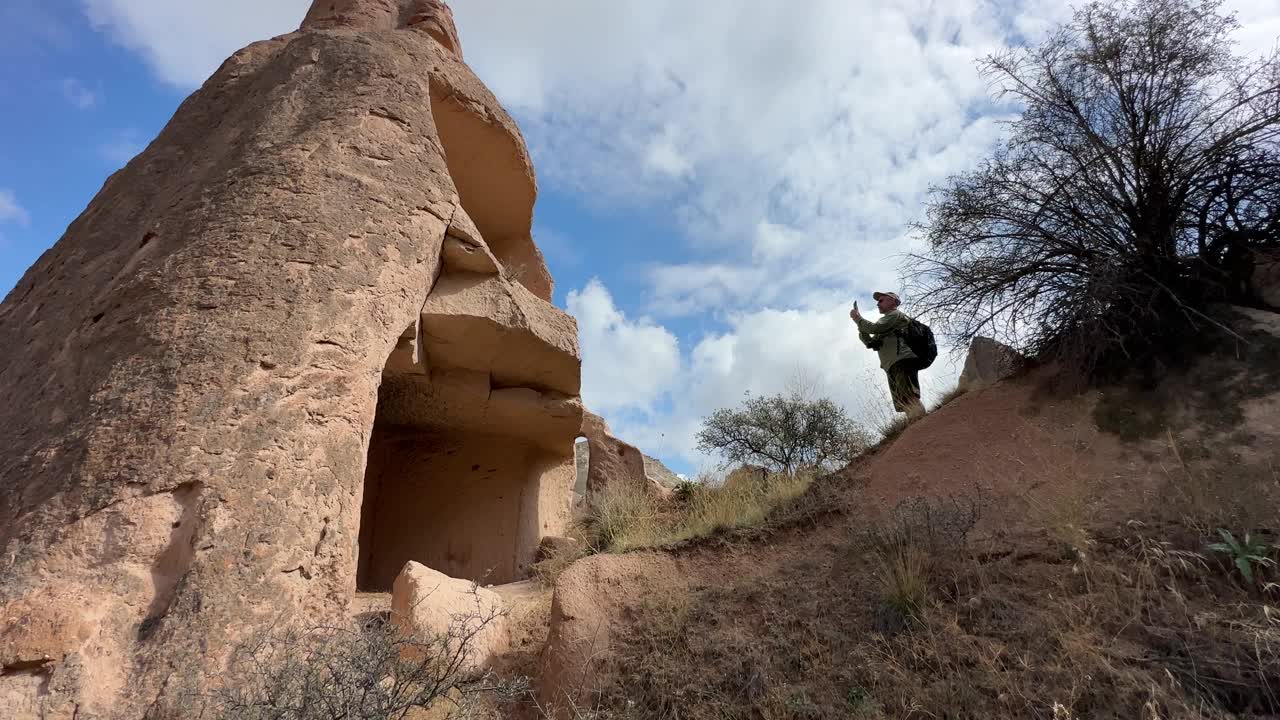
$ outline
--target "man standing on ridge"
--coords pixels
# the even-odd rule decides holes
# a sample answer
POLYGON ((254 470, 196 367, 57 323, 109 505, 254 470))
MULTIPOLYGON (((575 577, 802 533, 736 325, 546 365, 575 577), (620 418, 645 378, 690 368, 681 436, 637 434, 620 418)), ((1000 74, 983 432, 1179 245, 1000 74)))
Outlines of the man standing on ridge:
POLYGON ((918 375, 923 363, 902 337, 912 319, 899 309, 900 300, 897 294, 892 292, 874 292, 873 296, 882 315, 879 320, 872 322, 863 318, 855 302, 850 315, 859 328, 859 338, 867 348, 878 351, 881 368, 886 372, 895 410, 907 413, 909 419, 914 420, 924 415, 925 411, 922 401, 918 375))

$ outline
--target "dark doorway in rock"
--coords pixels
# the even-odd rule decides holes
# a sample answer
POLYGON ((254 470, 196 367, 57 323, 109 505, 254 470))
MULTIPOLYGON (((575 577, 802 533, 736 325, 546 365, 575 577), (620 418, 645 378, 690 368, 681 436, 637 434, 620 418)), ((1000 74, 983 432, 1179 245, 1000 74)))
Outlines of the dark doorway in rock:
POLYGON ((482 401, 468 401, 470 384, 483 384, 480 398, 489 397, 488 377, 455 370, 430 372, 413 360, 413 342, 402 343, 384 368, 367 458, 358 537, 356 588, 362 592, 388 592, 407 561, 412 560, 451 576, 488 584, 502 584, 527 577, 541 536, 544 479, 554 472, 572 472, 572 464, 552 457, 525 440, 490 432, 483 413, 469 415, 482 401))
POLYGON ((530 483, 527 448, 515 446, 506 438, 464 433, 447 433, 426 428, 374 424, 362 503, 357 589, 364 591, 388 591, 406 562, 413 560, 451 576, 492 584, 509 582, 524 577, 528 569, 519 556, 520 547, 531 542, 521 535, 537 529, 530 483))

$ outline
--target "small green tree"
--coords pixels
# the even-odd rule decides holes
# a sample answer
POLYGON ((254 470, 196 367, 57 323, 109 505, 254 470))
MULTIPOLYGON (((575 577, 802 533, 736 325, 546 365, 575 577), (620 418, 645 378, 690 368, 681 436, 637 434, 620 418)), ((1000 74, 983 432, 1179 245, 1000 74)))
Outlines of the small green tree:
POLYGON ((845 411, 828 398, 810 399, 798 391, 785 395, 747 397, 741 409, 719 409, 703 420, 703 427, 697 437, 699 450, 720 455, 730 462, 759 464, 776 471, 792 473, 801 468, 829 469, 832 465, 847 463, 870 445, 870 435, 849 417, 845 411))

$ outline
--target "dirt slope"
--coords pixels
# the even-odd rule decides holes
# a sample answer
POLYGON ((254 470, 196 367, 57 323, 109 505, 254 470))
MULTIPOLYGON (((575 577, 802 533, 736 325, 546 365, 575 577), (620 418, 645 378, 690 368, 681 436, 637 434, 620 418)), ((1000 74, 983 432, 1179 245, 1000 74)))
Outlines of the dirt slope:
POLYGON ((1204 549, 1216 526, 1269 531, 1280 529, 1280 482, 1274 449, 1280 446, 1278 386, 1255 383, 1248 397, 1216 387, 1200 370, 1209 362, 1213 377, 1239 385, 1268 374, 1276 316, 1255 313, 1244 323, 1263 340, 1240 356, 1211 358, 1142 392, 1126 385, 1064 399, 1045 392, 1046 370, 961 396, 844 471, 819 481, 808 495, 764 530, 733 534, 666 550, 589 557, 568 569, 557 582, 548 647, 543 654, 543 705, 560 704, 562 716, 721 718, 914 717, 927 718, 1016 717, 1057 718, 1274 717, 1280 715, 1280 614, 1271 594, 1245 584, 1224 559, 1204 549), (900 603, 903 579, 922 583, 924 600, 913 611, 900 603), (1211 400, 1223 397, 1240 408, 1233 415, 1211 400))

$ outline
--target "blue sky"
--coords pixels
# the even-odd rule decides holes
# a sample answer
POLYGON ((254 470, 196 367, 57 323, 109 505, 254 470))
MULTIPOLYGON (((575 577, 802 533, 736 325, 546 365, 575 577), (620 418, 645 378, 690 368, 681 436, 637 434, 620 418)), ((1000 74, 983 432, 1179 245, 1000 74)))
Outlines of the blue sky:
MULTIPOLYGON (((928 186, 971 165, 1000 139, 1000 120, 1016 110, 993 102, 973 63, 978 56, 1037 37, 1067 13, 1057 0, 811 0, 795 4, 758 0, 659 0, 604 2, 596 0, 453 0, 466 60, 517 119, 532 150, 541 186, 534 229, 556 282, 555 302, 578 317, 584 361, 583 400, 612 424, 616 432, 685 473, 713 466, 693 446, 699 418, 750 393, 777 392, 800 378, 871 424, 887 418, 887 394, 873 356, 858 345, 846 312, 853 299, 896 286, 901 254, 919 249, 906 224, 918 218, 928 186)), ((7 294, 29 265, 60 236, 112 173, 156 136, 180 103, 224 58, 250 41, 292 31, 306 11, 308 0, 230 0, 201 4, 154 0, 6 0, 0 7, 0 137, 0 293, 7 294)), ((1280 36, 1280 4, 1273 0, 1232 0, 1242 24, 1241 49, 1252 54, 1273 47, 1280 36)), ((954 382, 957 368, 944 360, 926 379, 929 393, 942 392, 954 382)))

